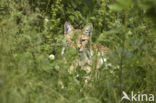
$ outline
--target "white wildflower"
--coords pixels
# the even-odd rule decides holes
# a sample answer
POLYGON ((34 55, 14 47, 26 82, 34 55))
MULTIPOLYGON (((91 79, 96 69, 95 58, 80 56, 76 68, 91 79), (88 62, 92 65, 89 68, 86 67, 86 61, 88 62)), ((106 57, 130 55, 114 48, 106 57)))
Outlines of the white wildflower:
POLYGON ((45 20, 47 23, 49 21, 46 17, 45 20))
POLYGON ((49 59, 52 60, 56 59, 55 58, 55 57, 52 53, 50 56, 49 54, 49 59))

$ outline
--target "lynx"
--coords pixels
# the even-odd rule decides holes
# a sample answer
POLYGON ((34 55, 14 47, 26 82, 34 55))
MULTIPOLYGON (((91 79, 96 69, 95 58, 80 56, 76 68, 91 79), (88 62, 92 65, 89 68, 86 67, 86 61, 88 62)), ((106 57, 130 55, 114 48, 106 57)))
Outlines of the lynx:
MULTIPOLYGON (((77 66, 81 66, 87 73, 91 72, 91 64, 94 62, 95 62, 96 66, 97 69, 101 67, 104 61, 105 61, 103 57, 104 55, 110 52, 109 48, 106 47, 102 45, 96 43, 92 43, 91 40, 93 29, 93 28, 92 24, 89 24, 85 26, 82 30, 78 29, 74 29, 74 27, 68 22, 67 21, 64 25, 64 36, 67 46, 74 48, 77 50, 80 56, 80 60, 76 60, 74 61, 69 69, 70 74, 77 66), (92 59, 91 59, 93 55, 97 55, 98 59, 94 61, 92 59)), ((65 46, 62 50, 62 55, 64 55, 65 50, 65 46)))

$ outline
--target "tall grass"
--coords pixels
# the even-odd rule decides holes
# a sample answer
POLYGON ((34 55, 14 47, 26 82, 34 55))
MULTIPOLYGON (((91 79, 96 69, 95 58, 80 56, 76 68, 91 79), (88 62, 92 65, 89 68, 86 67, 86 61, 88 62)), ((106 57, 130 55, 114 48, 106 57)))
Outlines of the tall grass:
MULTIPOLYGON (((114 10, 117 6, 111 5, 110 9, 108 9, 112 1, 107 0, 105 1, 101 0, 102 4, 93 2, 97 2, 93 0, 90 7, 95 7, 90 10, 88 16, 84 15, 86 11, 91 9, 85 9, 89 3, 78 1, 74 2, 71 0, 66 2, 59 0, 54 1, 56 2, 49 2, 46 8, 47 11, 41 10, 45 7, 39 8, 36 0, 33 5, 29 0, 28 2, 21 0, 18 2, 14 0, 7 2, 5 0, 1 0, 0 8, 1 12, 0 19, 0 103, 120 103, 123 90, 129 93, 132 91, 143 93, 149 93, 156 94, 156 77, 155 79, 156 71, 156 60, 155 45, 156 41, 154 33, 152 31, 152 25, 154 25, 150 19, 146 18, 145 14, 141 12, 139 6, 133 14, 131 9, 124 12, 114 10), (76 72, 69 74, 68 69, 74 60, 79 58, 77 51, 73 48, 68 47, 65 53, 66 63, 61 56, 61 50, 65 43, 63 39, 63 26, 65 20, 69 20, 76 28, 80 28, 88 22, 92 22, 94 26, 93 42, 97 42, 110 48, 113 54, 107 56, 108 60, 98 71, 96 77, 94 68, 96 63, 92 64, 93 69, 90 74, 88 74, 79 67, 76 68, 76 72), (91 78, 86 85, 84 82, 87 75, 91 75, 91 78), (57 10, 50 8, 49 10, 49 5, 53 5, 57 10), (54 55, 55 59, 50 59, 48 55, 54 55), (83 5, 83 10, 76 9, 83 5), (111 62, 112 66, 105 66, 111 62), (78 10, 75 14, 72 10, 78 10), (71 2, 73 7, 69 7, 71 2), (36 3, 37 7, 33 8, 36 3), (48 14, 44 13, 48 11, 48 14), (137 16, 134 16, 136 12, 137 16), (57 6, 61 5, 60 8, 57 6)), ((97 58, 93 56, 92 59, 97 58)), ((135 2, 131 4, 135 5, 135 2)), ((123 6, 122 9, 126 9, 123 6)))

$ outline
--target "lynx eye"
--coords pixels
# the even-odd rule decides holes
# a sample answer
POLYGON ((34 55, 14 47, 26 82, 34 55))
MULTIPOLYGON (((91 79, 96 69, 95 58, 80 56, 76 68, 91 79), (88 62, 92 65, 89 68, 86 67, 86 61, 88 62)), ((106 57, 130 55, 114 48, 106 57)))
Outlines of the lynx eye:
POLYGON ((82 39, 81 42, 87 41, 86 40, 86 39, 82 39))

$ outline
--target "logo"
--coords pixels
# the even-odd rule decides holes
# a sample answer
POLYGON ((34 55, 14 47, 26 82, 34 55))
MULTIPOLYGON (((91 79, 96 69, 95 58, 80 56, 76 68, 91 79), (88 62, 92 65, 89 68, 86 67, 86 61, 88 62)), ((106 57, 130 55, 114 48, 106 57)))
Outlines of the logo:
POLYGON ((136 94, 132 91, 130 96, 128 96, 128 95, 125 91, 121 92, 123 93, 123 97, 121 99, 122 102, 124 99, 130 101, 154 101, 154 94, 142 94, 139 92, 136 94))

